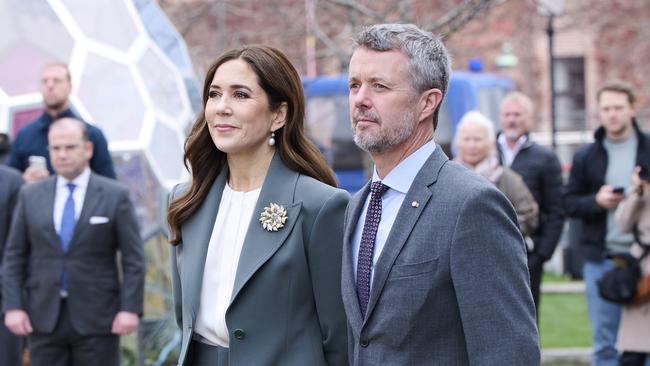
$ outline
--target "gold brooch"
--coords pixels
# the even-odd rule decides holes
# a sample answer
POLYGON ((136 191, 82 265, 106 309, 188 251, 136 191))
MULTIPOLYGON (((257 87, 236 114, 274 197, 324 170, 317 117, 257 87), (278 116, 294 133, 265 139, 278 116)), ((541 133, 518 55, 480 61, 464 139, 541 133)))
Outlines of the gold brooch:
POLYGON ((287 214, 285 208, 282 206, 274 203, 270 203, 270 207, 265 207, 263 211, 259 220, 262 224, 263 228, 269 231, 278 231, 278 229, 282 228, 287 219, 287 214))

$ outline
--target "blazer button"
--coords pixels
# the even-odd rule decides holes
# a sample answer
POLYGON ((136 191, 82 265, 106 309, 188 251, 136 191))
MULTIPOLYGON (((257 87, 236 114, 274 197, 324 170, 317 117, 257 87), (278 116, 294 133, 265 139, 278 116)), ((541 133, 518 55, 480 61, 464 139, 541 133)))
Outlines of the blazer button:
POLYGON ((239 340, 243 340, 245 337, 245 332, 241 329, 236 329, 234 332, 234 337, 239 340))
POLYGON ((366 348, 369 344, 369 340, 366 338, 361 338, 360 340, 360 344, 362 348, 366 348))

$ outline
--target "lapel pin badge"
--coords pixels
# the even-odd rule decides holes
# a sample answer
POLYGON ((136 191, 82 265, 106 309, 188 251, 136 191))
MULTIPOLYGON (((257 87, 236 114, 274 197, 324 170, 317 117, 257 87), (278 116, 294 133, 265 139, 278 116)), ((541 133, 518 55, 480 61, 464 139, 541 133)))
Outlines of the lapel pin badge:
POLYGON ((420 204, 418 203, 420 202, 414 201, 413 201, 411 205, 413 206, 411 207, 418 208, 420 204))
POLYGON ((288 217, 285 208, 281 205, 270 203, 270 207, 264 207, 259 220, 265 230, 270 231, 277 231, 283 227, 288 217))

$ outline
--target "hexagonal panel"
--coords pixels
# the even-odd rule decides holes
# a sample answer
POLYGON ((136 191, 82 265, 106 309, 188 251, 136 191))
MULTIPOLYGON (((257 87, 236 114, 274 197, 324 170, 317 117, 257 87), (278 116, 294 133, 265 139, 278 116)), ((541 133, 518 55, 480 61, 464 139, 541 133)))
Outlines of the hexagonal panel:
POLYGON ((145 105, 129 71, 126 66, 100 56, 90 53, 87 58, 77 95, 93 118, 93 122, 101 128, 109 141, 114 140, 136 140, 142 127, 145 110, 145 105))
POLYGON ((181 102, 185 97, 185 86, 181 84, 180 74, 173 68, 171 64, 162 59, 162 55, 154 50, 152 46, 149 46, 138 62, 138 70, 143 78, 152 99, 156 106, 170 117, 177 119, 185 112, 185 105, 181 102))
POLYGON ((153 159, 152 164, 156 167, 158 172, 162 175, 162 180, 177 181, 182 177, 183 169, 182 161, 183 157, 183 152, 182 143, 179 138, 179 133, 158 121, 155 125, 149 145, 147 149, 150 153, 150 157, 153 159))
POLYGON ((98 41, 126 52, 139 34, 133 18, 127 8, 124 1, 99 1, 77 0, 62 0, 67 9, 73 16, 75 20, 85 35, 98 41))
POLYGON ((40 70, 44 64, 54 61, 68 62, 72 50, 73 40, 48 3, 43 1, 3 0, 0 4, 0 56, 0 85, 7 94, 14 95, 31 92, 38 90, 40 70))
POLYGON ((40 103, 36 105, 27 105, 17 106, 10 108, 9 115, 9 122, 10 124, 9 131, 11 138, 15 137, 17 133, 20 129, 28 124, 40 116, 43 112, 43 107, 40 103))
POLYGON ((147 160, 141 152, 122 152, 113 154, 113 160, 117 176, 120 181, 128 187, 130 193, 130 197, 136 208, 136 214, 141 227, 141 232, 144 234, 151 232, 158 228, 163 221, 162 216, 166 203, 166 191, 163 190, 149 165, 147 160))

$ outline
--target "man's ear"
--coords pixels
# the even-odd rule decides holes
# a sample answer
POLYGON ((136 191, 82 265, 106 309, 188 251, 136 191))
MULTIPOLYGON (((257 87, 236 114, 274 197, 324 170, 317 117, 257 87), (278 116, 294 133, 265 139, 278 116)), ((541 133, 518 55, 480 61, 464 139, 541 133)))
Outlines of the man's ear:
POLYGON ((421 111, 420 113, 419 120, 422 121, 431 117, 435 111, 438 106, 442 103, 443 97, 442 91, 436 88, 433 88, 428 90, 423 93, 420 99, 420 107, 421 111))
POLYGON ((92 159, 94 151, 94 146, 92 142, 90 141, 85 141, 84 144, 84 148, 87 159, 89 161, 92 159))
POLYGON ((287 114, 288 106, 286 102, 282 102, 280 106, 272 113, 272 118, 271 131, 275 131, 283 127, 286 123, 287 114))

